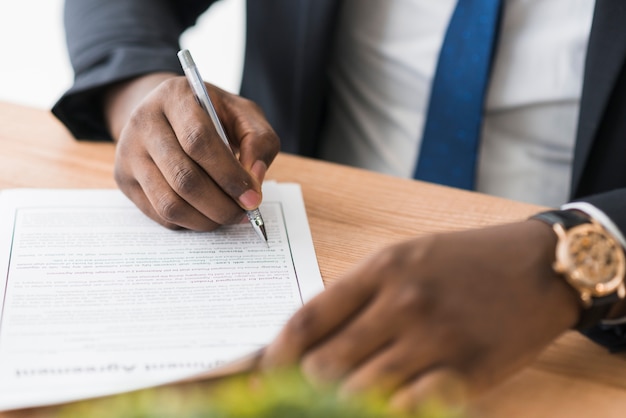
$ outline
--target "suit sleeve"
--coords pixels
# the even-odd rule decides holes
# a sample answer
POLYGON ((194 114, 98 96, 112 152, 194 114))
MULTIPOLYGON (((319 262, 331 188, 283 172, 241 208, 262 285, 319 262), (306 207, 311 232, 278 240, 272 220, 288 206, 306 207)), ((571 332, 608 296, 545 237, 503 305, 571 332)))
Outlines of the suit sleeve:
POLYGON ((182 73, 176 54, 179 49, 179 38, 183 31, 194 24, 199 15, 208 8, 212 1, 170 0, 66 0, 64 14, 67 47, 74 74, 74 83, 52 108, 53 114, 62 121, 76 138, 103 140, 111 138, 104 121, 102 109, 102 94, 106 87, 120 81, 144 74, 161 71, 182 73))

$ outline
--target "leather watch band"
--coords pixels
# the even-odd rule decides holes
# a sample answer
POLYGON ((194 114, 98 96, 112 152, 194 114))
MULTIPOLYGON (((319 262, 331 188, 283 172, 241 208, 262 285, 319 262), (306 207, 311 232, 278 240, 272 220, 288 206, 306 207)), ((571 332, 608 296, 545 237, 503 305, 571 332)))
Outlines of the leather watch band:
POLYGON ((566 229, 570 229, 575 226, 592 222, 587 217, 570 210, 552 210, 539 213, 531 216, 531 219, 538 219, 550 225, 557 223, 562 225, 566 229))

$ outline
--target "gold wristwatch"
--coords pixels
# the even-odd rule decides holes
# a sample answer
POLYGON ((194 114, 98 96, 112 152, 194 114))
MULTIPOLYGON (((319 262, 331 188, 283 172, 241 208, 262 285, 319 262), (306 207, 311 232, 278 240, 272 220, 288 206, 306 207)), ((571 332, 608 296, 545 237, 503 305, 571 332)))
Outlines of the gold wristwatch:
POLYGON ((622 246, 601 224, 579 212, 570 210, 554 210, 537 214, 531 217, 551 225, 557 236, 558 241, 556 246, 554 268, 555 272, 564 277, 568 284, 578 292, 583 307, 583 311, 576 328, 580 330, 586 329, 595 325, 606 316, 615 304, 626 296, 626 290, 624 279, 626 268, 626 260, 622 246))

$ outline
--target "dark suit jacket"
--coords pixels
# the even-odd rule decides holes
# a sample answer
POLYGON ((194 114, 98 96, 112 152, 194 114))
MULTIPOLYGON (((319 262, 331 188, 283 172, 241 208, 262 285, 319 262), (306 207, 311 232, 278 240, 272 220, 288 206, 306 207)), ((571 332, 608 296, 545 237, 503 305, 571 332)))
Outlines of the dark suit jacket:
MULTIPOLYGON (((117 81, 153 71, 181 71, 176 55, 179 36, 214 0, 66 0, 65 19, 70 58, 76 74, 75 83, 53 108, 53 112, 77 138, 102 139, 109 137, 102 119, 100 95, 103 87, 117 81)), ((245 62, 241 90, 241 94, 254 100, 261 106, 280 137, 282 151, 315 157, 317 155, 319 131, 324 119, 328 82, 326 72, 340 0, 248 0, 245 62)), ((626 25, 626 3, 622 0, 596 0, 595 10, 587 57, 574 159, 571 199, 586 200, 601 209, 626 233, 626 25)), ((594 338, 601 339, 615 349, 626 349, 626 327, 615 327, 607 332, 592 332, 594 338)))

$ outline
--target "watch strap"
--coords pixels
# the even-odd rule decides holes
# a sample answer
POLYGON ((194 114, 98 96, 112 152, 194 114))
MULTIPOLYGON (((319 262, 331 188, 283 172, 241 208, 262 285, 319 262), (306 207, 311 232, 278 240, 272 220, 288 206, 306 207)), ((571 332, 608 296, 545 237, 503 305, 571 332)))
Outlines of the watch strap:
POLYGON ((591 307, 582 310, 578 321, 574 328, 574 329, 582 331, 589 329, 597 325, 601 321, 606 318, 613 307, 620 299, 616 292, 609 295, 601 297, 595 297, 593 300, 593 304, 591 307))
POLYGON ((587 217, 574 211, 568 210, 551 210, 549 211, 541 212, 531 216, 531 219, 541 220, 549 225, 557 224, 561 224, 565 229, 569 229, 575 226, 591 222, 587 217))

